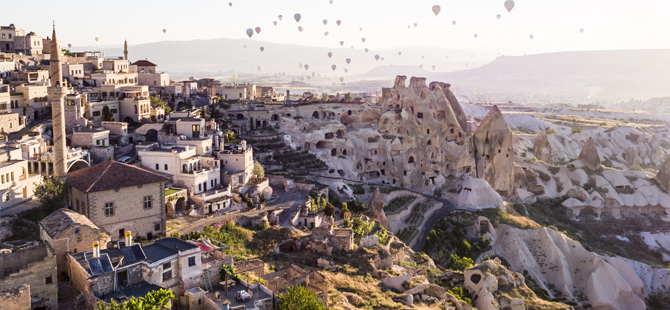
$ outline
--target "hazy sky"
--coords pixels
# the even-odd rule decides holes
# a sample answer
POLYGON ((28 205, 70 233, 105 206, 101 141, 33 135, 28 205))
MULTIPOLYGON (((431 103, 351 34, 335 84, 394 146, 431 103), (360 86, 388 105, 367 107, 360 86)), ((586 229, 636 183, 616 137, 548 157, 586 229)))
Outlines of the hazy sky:
POLYGON ((222 38, 246 38, 246 28, 262 27, 261 33, 253 36, 252 40, 332 47, 340 47, 339 42, 344 41, 344 47, 379 49, 408 46, 431 46, 445 48, 479 50, 512 54, 574 50, 647 49, 670 48, 670 43, 665 32, 670 28, 670 0, 515 0, 515 7, 510 14, 503 7, 504 0, 334 0, 332 5, 326 0, 196 0, 182 1, 164 0, 106 1, 40 0, 30 1, 0 0, 0 25, 13 23, 18 27, 45 36, 51 34, 51 21, 55 19, 61 43, 77 46, 121 46, 125 37, 131 45, 159 41, 222 38), (430 11, 436 3, 443 9, 437 17, 430 11), (302 19, 298 24, 293 17, 294 13, 302 13, 302 19), (305 27, 302 33, 297 30, 298 26, 305 27), (325 27, 321 21, 325 19, 329 21, 325 27), (338 27, 335 23, 338 19, 343 23, 338 27), (495 19, 497 14, 503 15, 500 20, 495 19), (582 35, 579 31, 580 27, 586 30, 582 35), (283 20, 277 18, 281 13, 283 20))

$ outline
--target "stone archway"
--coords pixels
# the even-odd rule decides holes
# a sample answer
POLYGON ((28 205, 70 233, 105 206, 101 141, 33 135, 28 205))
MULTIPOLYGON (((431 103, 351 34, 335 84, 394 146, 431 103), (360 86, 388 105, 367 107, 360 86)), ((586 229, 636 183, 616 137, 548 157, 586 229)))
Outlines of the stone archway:
POLYGON ((186 201, 185 197, 180 197, 177 201, 175 208, 175 209, 177 213, 181 213, 183 214, 188 212, 186 201))
POLYGON ((167 216, 170 217, 174 217, 175 215, 175 206, 172 202, 168 201, 165 205, 166 211, 167 216))
POLYGON ((145 138, 145 142, 158 142, 158 134, 157 130, 153 129, 151 129, 147 131, 145 138))
POLYGON ((72 172, 85 168, 89 167, 89 163, 86 162, 86 161, 79 159, 69 165, 68 170, 68 172, 72 172))

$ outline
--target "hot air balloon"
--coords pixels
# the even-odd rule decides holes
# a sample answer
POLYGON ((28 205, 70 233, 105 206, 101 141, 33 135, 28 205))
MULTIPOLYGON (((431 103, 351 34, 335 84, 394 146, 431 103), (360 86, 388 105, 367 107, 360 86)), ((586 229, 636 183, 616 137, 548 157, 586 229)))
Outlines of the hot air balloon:
POLYGON ((346 69, 344 69, 345 73, 348 73, 348 69, 344 68, 346 69))
POLYGON ((398 54, 400 57, 402 53, 400 52, 398 52, 398 54))
POLYGON ((346 64, 350 64, 351 63, 351 59, 349 58, 348 57, 345 61, 348 63, 346 64))
POLYGON ((313 78, 315 76, 315 72, 313 72, 311 74, 313 78))
POLYGON ((339 27, 341 24, 341 20, 337 20, 336 23, 339 27))
POLYGON ((72 44, 69 43, 68 46, 68 48, 71 48, 72 44))
POLYGON ((304 30, 302 26, 299 26, 298 28, 299 32, 302 32, 304 30))
POLYGON ((452 25, 456 26, 454 25, 456 25, 456 21, 454 21, 456 20, 452 21, 452 25))
POLYGON ((246 45, 244 45, 244 48, 246 48, 246 45))
POLYGON ((505 7, 510 13, 513 8, 514 8, 515 4, 513 0, 508 0, 506 1, 505 1, 504 5, 505 7))
POLYGON ((283 15, 278 15, 278 19, 281 21, 283 19, 283 15))
POLYGON ((351 49, 354 49, 354 46, 351 46, 351 49))
POLYGON ((532 35, 529 36, 531 40, 534 38, 534 35, 530 34, 532 35))
POLYGON ((233 80, 236 80, 237 79, 237 75, 233 75, 231 76, 233 80))
POLYGON ((424 59, 424 56, 421 56, 421 59, 424 59))
POLYGON ((474 34, 474 38, 477 38, 478 35, 476 34, 474 34))
POLYGON ((262 45, 260 48, 261 52, 263 52, 264 51, 264 47, 262 45))
POLYGON ((343 46, 344 42, 345 41, 340 41, 340 45, 343 46))
POLYGON ((294 15, 294 19, 297 21, 295 22, 299 22, 301 19, 301 14, 297 13, 294 15))
POLYGON ((96 42, 99 41, 99 38, 97 37, 95 37, 96 42))
POLYGON ((233 3, 231 1, 229 4, 229 7, 232 7, 233 3))
POLYGON ((410 29, 412 27, 408 25, 407 28, 410 29))
POLYGON ((422 70, 423 66, 423 65, 419 65, 419 66, 422 70))
POLYGON ((365 50, 365 53, 368 53, 369 49, 367 48, 365 48, 364 52, 365 50))
POLYGON ((255 31, 258 35, 261 31, 261 27, 256 27, 255 30, 255 31))
POLYGON ((337 66, 333 64, 331 67, 333 71, 335 71, 337 67, 335 67, 337 66))
POLYGON ((299 63, 299 67, 302 69, 303 68, 303 64, 301 63, 299 63))
POLYGON ((332 52, 328 52, 328 54, 327 54, 329 58, 332 58, 332 52))
POLYGON ((384 61, 384 57, 381 57, 381 61, 384 61))
POLYGON ((250 39, 252 37, 254 32, 253 29, 250 28, 246 30, 246 33, 250 39))
POLYGON ((261 66, 258 66, 257 69, 259 71, 261 71, 261 66))
POLYGON ((344 79, 343 77, 339 77, 341 78, 339 79, 341 83, 345 80, 344 79))
POLYGON ((323 21, 324 26, 325 25, 327 25, 327 21, 328 22, 325 18, 323 21))
POLYGON ((431 67, 432 71, 435 71, 436 67, 437 66, 433 66, 431 67))
POLYGON ((304 65, 305 70, 308 70, 309 69, 309 65, 307 64, 304 65))
POLYGON ((332 5, 333 4, 333 0, 331 0, 328 2, 332 5))
POLYGON ((366 38, 363 38, 361 40, 364 44, 366 40, 366 38))
POLYGON ((328 36, 329 32, 324 32, 324 36, 328 36))
POLYGON ((166 29, 163 29, 163 32, 166 33, 166 29))
POLYGON ((275 26, 279 23, 277 21, 273 21, 274 26, 275 26))
POLYGON ((310 80, 311 80, 311 76, 307 76, 307 79, 310 80))
POLYGON ((413 24, 415 28, 416 27, 419 25, 416 23, 413 24))
POLYGON ((583 33, 584 31, 584 29, 580 29, 580 33, 583 33))
POLYGON ((380 56, 378 55, 376 55, 374 56, 377 61, 379 60, 380 56))
POLYGON ((498 20, 502 17, 500 16, 502 15, 498 14, 496 16, 498 20))
POLYGON ((437 16, 440 12, 441 11, 441 7, 438 5, 434 5, 432 8, 433 13, 437 16))

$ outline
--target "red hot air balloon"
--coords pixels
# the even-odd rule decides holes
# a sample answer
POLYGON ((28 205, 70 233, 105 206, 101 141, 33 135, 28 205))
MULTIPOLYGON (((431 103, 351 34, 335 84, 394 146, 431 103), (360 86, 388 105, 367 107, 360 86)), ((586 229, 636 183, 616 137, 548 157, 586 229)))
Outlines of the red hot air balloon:
POLYGON ((583 33, 584 31, 584 29, 580 29, 580 33, 583 33))
POLYGON ((325 31, 327 32, 324 32, 324 36, 328 36, 329 32, 325 31))
POLYGON ((329 58, 332 58, 332 52, 328 52, 328 54, 327 54, 329 58))
POLYGON ((476 34, 474 34, 474 38, 477 38, 479 36, 476 34))
POLYGON ((416 23, 413 24, 415 28, 416 27, 419 25, 416 23))
POLYGON ((455 26, 457 22, 454 20, 453 22, 452 20, 452 25, 454 25, 455 26))
POLYGON ((299 26, 298 28, 299 32, 302 32, 304 30, 302 26, 299 26))
POLYGON ((261 31, 261 27, 256 27, 255 30, 255 31, 258 35, 261 31))
POLYGON ((531 40, 534 38, 534 35, 530 34, 532 35, 529 36, 531 40))
POLYGON ((513 0, 507 0, 506 2, 505 0, 504 6, 508 11, 509 13, 514 8, 515 4, 513 0))

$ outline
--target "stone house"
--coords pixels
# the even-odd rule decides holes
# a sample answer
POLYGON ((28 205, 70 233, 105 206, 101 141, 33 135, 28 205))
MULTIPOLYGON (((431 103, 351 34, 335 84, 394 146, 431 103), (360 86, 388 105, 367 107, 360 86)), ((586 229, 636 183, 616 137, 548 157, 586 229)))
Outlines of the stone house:
POLYGON ((83 128, 76 130, 72 133, 71 144, 74 147, 82 147, 86 148, 101 147, 105 147, 110 146, 109 141, 109 130, 102 128, 83 128))
MULTIPOLYGON (((202 253, 199 246, 175 238, 164 238, 146 246, 135 244, 125 247, 109 249, 96 252, 74 253, 67 254, 70 277, 74 285, 84 296, 88 304, 92 306, 103 300, 108 303, 113 299, 121 302, 127 298, 143 296, 146 292, 162 288, 172 290, 176 296, 182 295, 185 291, 199 286, 203 275, 202 270, 202 253)), ((125 243, 130 243, 130 234, 125 243)))
POLYGON ((69 193, 71 208, 87 217, 103 231, 110 235, 113 241, 123 239, 126 231, 132 231, 142 238, 151 239, 156 236, 165 234, 166 211, 163 206, 165 191, 166 178, 155 173, 133 166, 113 161, 107 161, 96 165, 69 173, 68 177, 69 193))
POLYGON ((330 254, 333 250, 349 252, 353 250, 354 243, 353 232, 352 228, 336 229, 325 227, 317 227, 312 230, 309 243, 313 252, 330 254))
POLYGON ((66 209, 58 209, 39 222, 40 228, 40 236, 41 240, 49 244, 54 249, 56 256, 57 268, 59 273, 67 273, 67 268, 66 263, 67 259, 66 254, 84 252, 93 250, 93 243, 98 241, 100 249, 107 249, 107 243, 111 241, 110 236, 103 232, 85 216, 72 210, 66 209))
MULTIPOLYGON (((19 288, 24 285, 28 285, 30 289, 31 305, 31 309, 37 309, 58 310, 58 291, 56 261, 56 257, 54 251, 48 243, 40 243, 38 244, 31 244, 10 253, 4 253, 0 254, 0 291, 19 288)), ((6 305, 3 302, 0 306, 4 309, 6 305)))
POLYGON ((276 272, 261 276, 266 282, 266 286, 277 295, 286 293, 288 287, 302 286, 315 293, 327 307, 328 303, 328 282, 325 276, 315 270, 307 271, 293 264, 291 264, 276 272))
POLYGON ((9 146, 2 146, 0 149, 0 209, 18 204, 32 198, 34 183, 41 183, 39 175, 29 174, 28 167, 28 161, 22 158, 22 153, 20 148, 9 146))
POLYGON ((252 172, 254 164, 253 155, 253 149, 251 146, 247 146, 246 141, 241 141, 240 145, 225 145, 223 150, 220 151, 217 158, 221 161, 221 168, 228 173, 224 176, 225 183, 229 184, 234 188, 241 185, 245 185, 252 177, 252 172))

